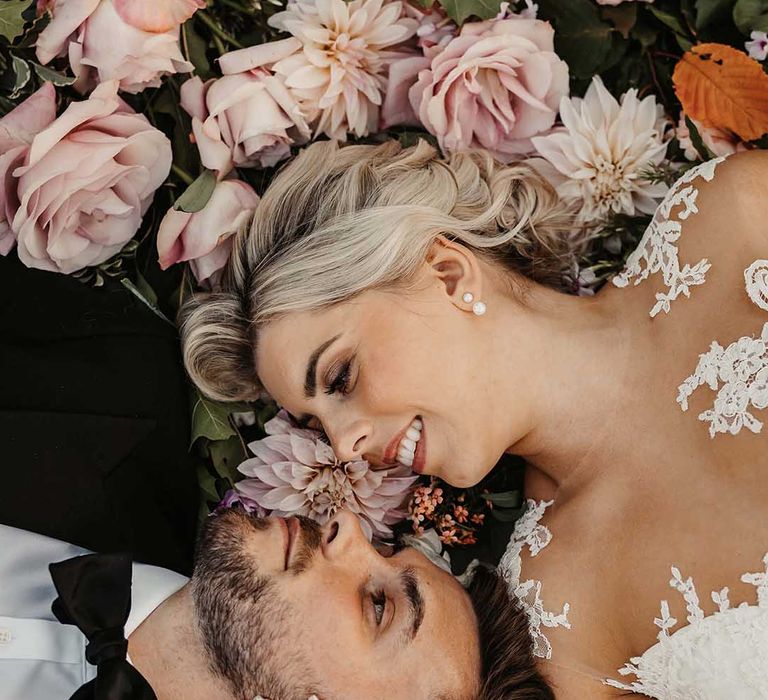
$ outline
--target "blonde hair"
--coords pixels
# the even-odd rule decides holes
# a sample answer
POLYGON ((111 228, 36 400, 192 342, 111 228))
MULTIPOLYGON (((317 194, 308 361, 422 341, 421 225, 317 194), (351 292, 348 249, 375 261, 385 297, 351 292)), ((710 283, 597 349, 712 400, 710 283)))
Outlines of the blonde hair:
POLYGON ((377 145, 339 145, 333 141, 313 142, 281 168, 261 199, 249 229, 237 233, 220 291, 196 294, 184 303, 180 315, 184 363, 193 381, 206 395, 219 400, 253 400, 261 394, 254 361, 259 329, 270 320, 291 312, 319 310, 350 299, 369 289, 406 288, 414 281, 436 235, 461 242, 483 258, 536 281, 559 289, 573 269, 574 253, 582 238, 574 232, 571 211, 560 201, 552 187, 527 165, 500 165, 486 151, 474 150, 444 158, 426 140, 406 148, 393 139, 377 145))

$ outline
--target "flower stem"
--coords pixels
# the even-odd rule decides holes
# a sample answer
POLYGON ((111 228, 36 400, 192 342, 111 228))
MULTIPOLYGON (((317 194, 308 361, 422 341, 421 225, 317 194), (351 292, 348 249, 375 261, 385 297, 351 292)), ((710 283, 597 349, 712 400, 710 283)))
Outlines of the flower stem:
POLYGON ((173 173, 187 185, 189 186, 194 182, 194 178, 188 173, 180 167, 174 163, 173 163, 171 167, 173 173))
POLYGON ((253 15, 255 14, 255 10, 240 3, 235 0, 219 0, 222 4, 230 7, 234 9, 247 14, 253 15))
POLYGON ((201 19, 209 28, 213 33, 215 35, 238 49, 243 48, 243 45, 218 25, 213 18, 204 11, 199 9, 195 16, 201 19))

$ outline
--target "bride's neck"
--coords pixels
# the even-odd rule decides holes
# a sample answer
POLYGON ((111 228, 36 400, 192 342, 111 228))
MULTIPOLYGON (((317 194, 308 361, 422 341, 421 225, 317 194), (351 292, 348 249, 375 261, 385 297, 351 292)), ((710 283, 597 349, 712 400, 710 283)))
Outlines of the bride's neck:
MULTIPOLYGON (((613 290, 607 289, 594 297, 567 296, 541 287, 534 287, 524 301, 525 329, 510 327, 514 333, 527 332, 530 351, 527 360, 530 428, 523 437, 511 444, 507 451, 523 457, 554 481, 560 488, 588 478, 601 462, 593 457, 606 451, 602 448, 617 442, 616 438, 624 429, 622 415, 626 413, 628 372, 631 348, 636 347, 636 328, 624 305, 615 304, 613 290)), ((504 400, 520 400, 513 387, 507 387, 504 400)), ((512 302, 517 308, 509 312, 520 318, 520 302, 512 302)), ((520 358, 507 355, 505 361, 520 364, 520 358)), ((504 376, 514 376, 516 372, 506 372, 504 376)))

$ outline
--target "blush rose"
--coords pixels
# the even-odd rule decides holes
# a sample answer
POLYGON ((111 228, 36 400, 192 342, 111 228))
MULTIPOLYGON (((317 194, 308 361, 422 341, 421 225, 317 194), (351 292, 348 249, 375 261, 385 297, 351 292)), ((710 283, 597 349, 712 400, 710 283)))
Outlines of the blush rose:
POLYGON ((167 212, 159 227, 157 242, 160 266, 163 270, 178 262, 189 261, 197 281, 212 287, 217 286, 219 274, 228 260, 232 243, 231 237, 247 223, 259 201, 258 194, 247 184, 238 180, 225 180, 217 184, 209 201, 200 212, 188 213, 172 209, 167 212))
MULTIPOLYGON (((38 59, 44 66, 58 56, 67 54, 73 72, 77 78, 74 86, 81 92, 87 92, 99 82, 114 79, 120 80, 120 89, 132 93, 137 93, 148 87, 159 87, 162 77, 169 74, 191 72, 194 68, 182 55, 179 46, 179 23, 161 32, 148 31, 131 23, 135 20, 136 11, 126 12, 133 5, 115 0, 55 0, 51 5, 53 17, 37 39, 36 50, 38 59)), ((187 12, 178 7, 180 0, 154 0, 159 16, 154 16, 152 27, 168 24, 172 8, 177 10, 171 15, 176 19, 188 16, 198 5, 186 5, 187 12), (160 8, 166 8, 167 12, 159 13, 160 8)))
POLYGON ((132 111, 117 95, 118 81, 109 81, 98 86, 87 100, 71 103, 61 116, 55 117, 56 93, 50 82, 3 119, 3 130, 15 137, 16 148, 23 144, 23 152, 6 158, 0 170, 5 185, 2 197, 4 224, 16 239, 19 258, 29 267, 68 273, 103 262, 119 251, 135 234, 156 190, 169 175, 172 158, 170 141, 141 115, 132 111))

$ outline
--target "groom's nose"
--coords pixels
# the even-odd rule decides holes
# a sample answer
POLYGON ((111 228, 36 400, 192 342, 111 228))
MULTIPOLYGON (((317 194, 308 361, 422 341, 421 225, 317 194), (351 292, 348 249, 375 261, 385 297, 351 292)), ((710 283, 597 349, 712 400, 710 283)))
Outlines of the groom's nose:
POLYGON ((322 527, 322 550, 326 558, 332 561, 345 557, 353 556, 374 551, 362 530, 357 516, 349 510, 341 510, 322 527))

